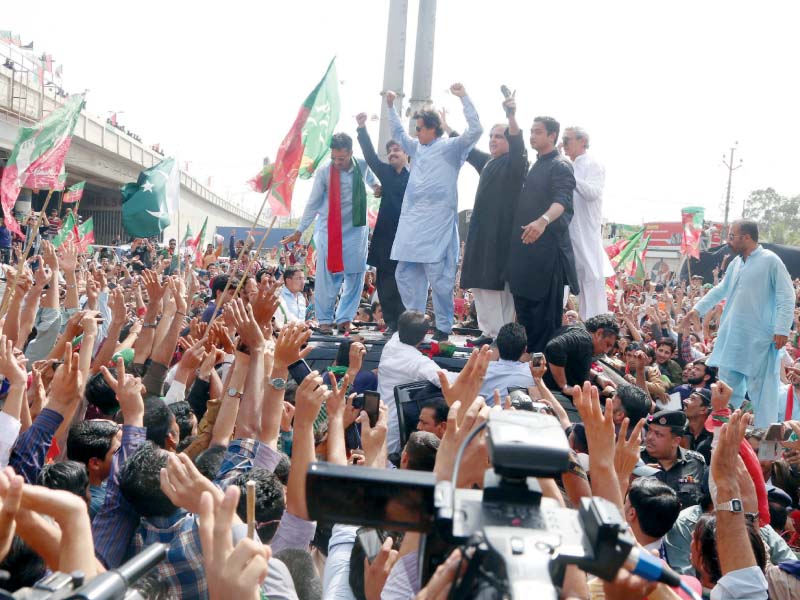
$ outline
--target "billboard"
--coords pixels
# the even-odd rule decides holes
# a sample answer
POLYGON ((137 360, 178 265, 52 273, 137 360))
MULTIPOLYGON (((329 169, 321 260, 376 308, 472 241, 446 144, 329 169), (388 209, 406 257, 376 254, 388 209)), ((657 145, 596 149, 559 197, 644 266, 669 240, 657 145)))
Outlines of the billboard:
MULTIPOLYGON (((673 248, 680 249, 683 231, 683 224, 679 221, 674 222, 649 222, 644 224, 645 230, 645 234, 650 236, 650 248, 673 248)), ((712 247, 716 247, 722 245, 722 223, 715 223, 705 222, 702 236, 701 237, 701 249, 704 250, 712 247)))

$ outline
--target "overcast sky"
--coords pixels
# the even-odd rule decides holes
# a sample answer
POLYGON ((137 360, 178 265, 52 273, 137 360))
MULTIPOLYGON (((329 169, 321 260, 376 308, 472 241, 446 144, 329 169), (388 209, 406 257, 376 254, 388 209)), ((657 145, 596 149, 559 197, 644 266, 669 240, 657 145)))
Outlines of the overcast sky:
MULTIPOLYGON (((464 128, 458 101, 444 91, 454 80, 463 82, 475 103, 485 128, 502 119, 500 83, 517 90, 519 120, 527 131, 535 115, 550 114, 563 124, 582 124, 592 135, 592 150, 607 166, 604 213, 609 220, 631 223, 653 220, 679 220, 682 206, 703 205, 708 216, 721 218, 728 176, 721 157, 736 140, 744 165, 734 173, 731 216, 739 216, 743 200, 752 189, 770 186, 787 195, 800 194, 796 142, 800 137, 798 112, 797 39, 800 2, 674 1, 669 3, 633 2, 539 2, 500 0, 438 0, 432 101, 453 111, 452 125, 464 128)), ((356 112, 379 114, 389 0, 247 2, 234 0, 78 2, 29 1, 3 3, 0 29, 11 29, 64 64, 64 86, 73 93, 88 88, 88 110, 105 118, 110 110, 124 111, 119 120, 143 138, 190 162, 190 172, 203 182, 210 174, 215 192, 256 206, 260 196, 245 194, 245 181, 258 170, 263 155, 274 156, 301 103, 321 75, 331 57, 336 54, 343 111, 338 128, 354 133, 356 112)), ((418 0, 410 0, 405 92, 410 95, 418 0)), ((478 175, 466 164, 460 176, 460 209, 472 207, 478 175)), ((294 213, 299 214, 311 187, 304 182, 295 190, 294 213)), ((370 123, 372 135, 377 141, 377 123, 370 123)), ((477 146, 487 148, 486 133, 477 146)))

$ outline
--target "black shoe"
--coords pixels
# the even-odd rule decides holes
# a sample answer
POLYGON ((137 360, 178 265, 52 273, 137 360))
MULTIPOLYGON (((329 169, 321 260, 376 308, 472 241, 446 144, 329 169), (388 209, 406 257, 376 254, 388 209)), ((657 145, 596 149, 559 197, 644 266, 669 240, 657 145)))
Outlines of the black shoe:
POLYGON ((450 334, 434 328, 434 332, 432 336, 432 340, 437 342, 448 341, 450 334))
POLYGON ((484 345, 490 345, 494 342, 494 338, 484 335, 483 335, 478 338, 470 340, 467 342, 474 347, 478 347, 479 348, 484 345))

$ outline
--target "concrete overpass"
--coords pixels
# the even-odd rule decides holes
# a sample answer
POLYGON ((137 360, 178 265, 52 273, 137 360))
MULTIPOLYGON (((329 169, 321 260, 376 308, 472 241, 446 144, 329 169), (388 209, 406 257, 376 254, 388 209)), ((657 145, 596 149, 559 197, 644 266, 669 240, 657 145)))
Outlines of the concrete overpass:
MULTIPOLYGON (((97 244, 108 244, 115 238, 128 239, 121 226, 121 198, 120 187, 127 182, 136 180, 141 170, 152 166, 164 158, 153 150, 100 118, 91 116, 84 111, 80 116, 66 160, 67 186, 82 180, 87 181, 79 212, 84 218, 93 217, 97 244)), ((61 104, 61 99, 56 95, 54 87, 45 87, 34 71, 37 65, 19 49, 0 43, 0 158, 7 159, 15 143, 19 127, 32 124, 61 104), (12 70, 9 65, 8 60, 16 67, 12 70)), ((204 220, 208 216, 207 242, 218 226, 250 226, 259 207, 254 207, 253 215, 226 201, 186 173, 181 171, 180 227, 184 230, 188 222, 196 235, 199 231, 204 220)), ((18 202, 18 208, 27 208, 27 199, 31 200, 34 209, 40 208, 47 192, 31 195, 24 191, 18 202)), ((171 215, 172 223, 164 233, 164 238, 182 238, 183 231, 179 232, 177 215, 171 215)), ((57 194, 53 195, 50 206, 58 206, 57 194)), ((261 225, 268 221, 262 216, 261 225)), ((91 94, 87 100, 91 107, 91 94)))

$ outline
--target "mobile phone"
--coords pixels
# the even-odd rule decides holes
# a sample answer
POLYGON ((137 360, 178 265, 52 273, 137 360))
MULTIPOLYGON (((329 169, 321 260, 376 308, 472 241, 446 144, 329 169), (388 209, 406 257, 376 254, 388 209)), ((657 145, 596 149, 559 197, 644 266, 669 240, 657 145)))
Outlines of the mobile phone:
POLYGON ((302 359, 288 366, 289 374, 295 382, 299 385, 311 372, 309 365, 302 359))
POLYGON ((367 527, 362 527, 357 530, 356 534, 358 541, 362 548, 369 563, 372 564, 381 549, 385 539, 382 533, 373 528, 367 527))
POLYGON ((370 391, 368 390, 364 392, 364 410, 367 414, 369 419, 370 427, 374 427, 378 420, 380 404, 380 394, 376 391, 370 391))
POLYGON ((532 355, 531 360, 532 365, 536 367, 540 367, 543 363, 544 359, 544 355, 540 352, 537 352, 532 355))

